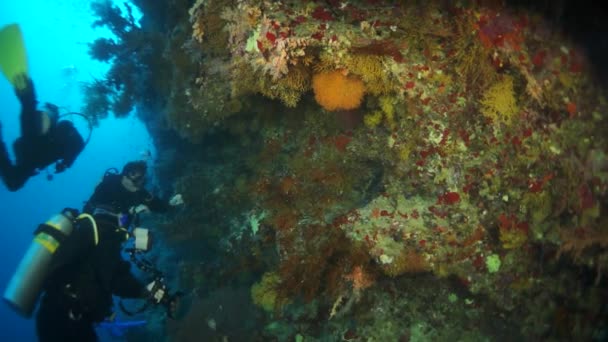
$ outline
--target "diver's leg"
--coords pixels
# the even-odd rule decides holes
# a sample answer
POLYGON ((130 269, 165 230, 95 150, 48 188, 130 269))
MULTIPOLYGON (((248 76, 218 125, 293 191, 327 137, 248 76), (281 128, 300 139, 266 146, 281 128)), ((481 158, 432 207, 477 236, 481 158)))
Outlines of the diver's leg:
POLYGON ((10 191, 15 191, 21 188, 25 183, 32 173, 19 165, 13 165, 3 140, 0 139, 0 177, 6 186, 10 191))
POLYGON ((40 134, 41 122, 41 116, 36 109, 37 103, 34 85, 32 80, 25 75, 21 75, 24 79, 23 81, 26 85, 24 88, 20 89, 15 88, 16 94, 21 104, 21 112, 20 116, 21 130, 21 137, 31 137, 40 134))
POLYGON ((76 341, 87 341, 94 342, 99 341, 98 337, 95 330, 92 322, 88 322, 82 321, 78 326, 76 332, 77 333, 75 342, 76 341))
POLYGON ((49 296, 45 295, 41 303, 36 316, 36 332, 40 342, 63 341, 69 341, 69 333, 70 319, 65 309, 60 305, 59 305, 57 300, 50 299, 49 296))
POLYGON ((61 303, 62 298, 56 298, 45 295, 41 303, 36 319, 36 328, 39 341, 44 342, 70 341, 77 342, 89 342, 98 341, 92 322, 81 319, 77 320, 70 318, 68 306, 61 303))

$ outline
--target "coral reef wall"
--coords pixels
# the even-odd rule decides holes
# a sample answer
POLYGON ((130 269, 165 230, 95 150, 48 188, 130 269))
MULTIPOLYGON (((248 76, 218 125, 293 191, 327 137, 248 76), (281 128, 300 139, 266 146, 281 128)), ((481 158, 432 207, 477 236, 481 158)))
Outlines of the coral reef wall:
POLYGON ((118 115, 134 105, 161 143, 157 168, 162 178, 171 178, 173 190, 183 193, 187 208, 159 227, 168 245, 182 256, 179 266, 180 284, 201 298, 193 316, 166 331, 177 340, 196 340, 197 330, 210 338, 250 336, 253 340, 483 340, 523 339, 588 340, 608 337, 606 266, 608 262, 608 174, 607 107, 603 68, 588 48, 558 25, 569 2, 538 3, 534 12, 522 2, 446 1, 298 1, 210 0, 158 2, 135 0, 145 17, 138 26, 128 16, 116 18, 107 2, 99 23, 117 28, 119 41, 92 43, 92 56, 114 63, 106 78, 89 86, 88 114, 98 118, 110 108, 118 115), (247 312, 253 325, 237 331, 213 319, 209 296, 223 288, 251 289, 247 312), (206 319, 210 329, 192 323, 206 319))

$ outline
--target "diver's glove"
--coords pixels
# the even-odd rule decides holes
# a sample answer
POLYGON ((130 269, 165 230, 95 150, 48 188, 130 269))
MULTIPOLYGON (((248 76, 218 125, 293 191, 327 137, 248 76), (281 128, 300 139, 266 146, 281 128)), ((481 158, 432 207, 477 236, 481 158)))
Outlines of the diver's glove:
POLYGON ((150 210, 148 206, 144 204, 139 204, 139 205, 131 207, 128 212, 132 215, 137 215, 150 212, 150 210))
POLYGON ((180 299, 183 295, 183 293, 178 291, 178 292, 172 295, 166 297, 168 298, 168 299, 165 305, 167 310, 167 314, 169 318, 174 319, 176 319, 176 314, 178 310, 180 299))
POLYGON ((23 110, 35 111, 37 103, 34 85, 31 78, 24 74, 19 75, 15 76, 16 84, 23 84, 24 86, 15 88, 15 92, 22 106, 23 110))
POLYGON ((169 201, 169 205, 172 206, 178 206, 183 204, 184 202, 181 194, 175 194, 169 201))

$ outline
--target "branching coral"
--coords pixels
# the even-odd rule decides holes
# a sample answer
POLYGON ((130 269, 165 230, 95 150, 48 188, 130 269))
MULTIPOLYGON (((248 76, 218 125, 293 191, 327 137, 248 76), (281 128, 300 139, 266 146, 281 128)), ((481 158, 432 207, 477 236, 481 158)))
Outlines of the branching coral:
POLYGON ((246 45, 250 32, 254 31, 255 26, 261 15, 260 9, 256 6, 252 6, 245 3, 241 3, 236 7, 226 7, 221 14, 220 17, 227 22, 227 23, 224 29, 229 35, 229 45, 234 56, 241 56, 245 51, 246 45))
POLYGON ((345 60, 344 65, 349 72, 360 77, 365 84, 366 91, 370 94, 374 95, 387 94, 395 89, 395 85, 392 79, 389 78, 389 74, 385 72, 385 68, 383 62, 385 57, 371 55, 357 54, 355 55, 349 55, 345 60))
MULTIPOLYGON (((296 107, 303 93, 309 90, 311 86, 311 77, 309 69, 302 65, 298 65, 291 67, 291 71, 286 75, 274 82, 274 85, 265 86, 264 84, 260 84, 259 89, 262 94, 272 99, 279 99, 288 107, 296 107)), ((272 85, 273 81, 269 79, 267 83, 272 85)), ((258 83, 263 80, 258 79, 258 83)))
POLYGON ((197 0, 195 4, 188 11, 192 25, 192 30, 193 32, 192 37, 201 44, 205 33, 204 25, 203 6, 205 5, 205 1, 201 0, 197 0))
MULTIPOLYGON (((92 26, 107 26, 116 37, 112 39, 100 38, 90 44, 90 57, 104 61, 111 61, 112 65, 106 74, 104 83, 105 89, 94 97, 88 96, 87 99, 96 99, 97 105, 85 105, 85 109, 94 107, 98 107, 100 97, 105 96, 110 104, 110 108, 116 116, 123 116, 128 115, 136 104, 147 101, 147 105, 152 105, 151 99, 155 98, 154 105, 164 106, 164 100, 168 95, 169 76, 172 70, 171 65, 162 52, 175 42, 171 39, 164 39, 166 34, 163 29, 142 29, 133 16, 131 5, 124 3, 124 12, 110 1, 100 1, 90 5, 98 18, 92 26)), ((167 25, 173 26, 180 19, 179 15, 165 20, 176 20, 167 25)), ((172 6, 179 6, 175 3, 171 3, 162 8, 168 11, 173 10, 172 6)), ((88 90, 101 89, 97 86, 92 86, 88 90)))
POLYGON ((575 259, 580 259, 586 251, 589 251, 592 247, 596 246, 604 249, 608 248, 608 234, 604 231, 598 231, 582 228, 577 231, 570 231, 562 230, 561 234, 563 242, 559 249, 558 256, 565 254, 570 254, 575 259))
POLYGON ((227 22, 222 15, 225 10, 226 1, 203 1, 199 0, 191 7, 189 11, 192 33, 191 37, 198 44, 202 45, 204 54, 213 56, 222 55, 226 55, 229 51, 229 47, 228 42, 230 33, 225 28, 227 22))
POLYGON ((454 46, 455 53, 454 58, 456 65, 456 72, 464 79, 467 89, 474 90, 484 89, 496 79, 497 75, 495 68, 490 62, 491 50, 483 45, 475 35, 474 28, 476 24, 473 16, 462 16, 457 18, 455 25, 456 36, 454 46))
POLYGON ((598 285, 608 262, 608 233, 604 230, 595 230, 580 228, 575 231, 561 230, 562 244, 559 248, 557 257, 566 254, 570 255, 576 263, 594 267, 596 268, 596 276, 595 283, 598 285))
POLYGON ((269 75, 263 74, 261 70, 252 70, 249 65, 245 60, 235 61, 232 67, 232 76, 230 77, 231 95, 235 99, 246 95, 257 94, 261 94, 268 98, 280 100, 286 107, 296 107, 302 95, 311 89, 311 77, 309 69, 302 65, 293 66, 290 73, 274 82, 269 75))
POLYGON ((480 102, 481 106, 481 111, 483 115, 493 120, 495 124, 502 123, 508 125, 512 124, 514 119, 519 112, 519 108, 517 104, 512 77, 505 75, 496 83, 489 88, 484 94, 483 98, 480 102))
POLYGON ((306 55, 305 48, 309 46, 311 41, 310 38, 291 38, 276 38, 276 44, 273 49, 268 50, 267 56, 268 62, 263 64, 263 69, 264 73, 269 74, 275 81, 283 77, 289 73, 289 66, 301 63, 300 58, 306 55))
POLYGON ((83 86, 85 108, 83 108, 83 112, 94 124, 98 124, 100 120, 106 118, 111 108, 112 104, 110 98, 111 98, 112 90, 105 82, 98 80, 83 86))
POLYGON ((99 18, 93 22, 93 27, 106 26, 117 36, 122 38, 127 33, 132 30, 136 29, 135 19, 132 14, 132 9, 129 3, 124 4, 127 11, 126 16, 123 16, 121 9, 108 0, 104 0, 91 3, 91 8, 99 18))

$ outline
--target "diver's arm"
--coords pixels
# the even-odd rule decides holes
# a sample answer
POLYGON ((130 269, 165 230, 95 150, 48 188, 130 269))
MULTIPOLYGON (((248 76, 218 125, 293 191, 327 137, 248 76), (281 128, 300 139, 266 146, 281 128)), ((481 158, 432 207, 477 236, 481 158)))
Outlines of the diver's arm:
POLYGON ((125 298, 144 298, 148 295, 144 285, 129 271, 131 266, 128 262, 121 260, 116 267, 111 286, 113 294, 125 298))
POLYGON ((16 191, 20 189, 25 183, 30 176, 30 172, 22 165, 17 164, 13 165, 4 141, 0 140, 0 178, 4 183, 9 191, 16 191))
POLYGON ((140 190, 141 194, 140 196, 144 199, 142 204, 146 205, 150 211, 159 213, 163 213, 168 212, 171 207, 168 201, 159 198, 154 196, 145 190, 140 190))
POLYGON ((37 102, 36 98, 35 89, 32 79, 25 75, 21 75, 19 76, 25 85, 25 87, 21 88, 14 88, 15 92, 21 104, 23 109, 30 110, 35 110, 36 108, 37 102))
POLYGON ((162 278, 156 278, 148 284, 144 285, 135 278, 130 271, 130 264, 123 260, 121 265, 119 266, 117 275, 113 281, 113 294, 123 298, 147 299, 155 305, 162 305, 166 307, 168 316, 173 319, 175 313, 178 301, 182 294, 181 292, 170 294, 162 278))
POLYGON ((59 173, 70 167, 83 149, 84 147, 84 141, 71 122, 67 121, 60 121, 52 131, 53 136, 53 140, 57 146, 58 161, 56 165, 56 172, 59 173))
POLYGON ((146 191, 142 190, 146 195, 146 199, 143 204, 148 207, 150 211, 157 212, 168 212, 172 207, 176 207, 184 204, 183 198, 181 194, 176 194, 168 200, 161 199, 153 196, 146 191))
POLYGON ((113 206, 113 199, 116 198, 116 194, 122 194, 121 190, 122 186, 120 183, 120 176, 113 174, 109 174, 104 176, 102 180, 96 187, 93 193, 87 202, 85 206, 84 211, 88 213, 93 213, 95 208, 99 206, 106 207, 113 206))

